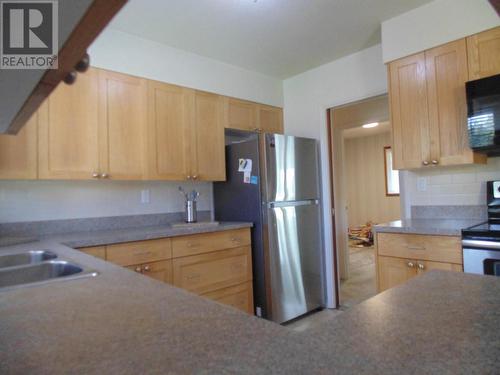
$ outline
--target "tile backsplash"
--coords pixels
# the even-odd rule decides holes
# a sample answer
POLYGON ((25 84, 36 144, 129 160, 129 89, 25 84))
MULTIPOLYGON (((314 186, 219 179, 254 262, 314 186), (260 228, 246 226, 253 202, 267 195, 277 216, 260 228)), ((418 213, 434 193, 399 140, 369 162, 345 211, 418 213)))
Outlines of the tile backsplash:
POLYGON ((401 173, 402 193, 402 198, 404 202, 407 218, 413 206, 438 205, 484 205, 486 201, 486 182, 492 180, 500 180, 500 157, 495 158, 489 158, 487 165, 474 165, 455 167, 440 167, 432 169, 423 169, 415 171, 406 171, 401 173))

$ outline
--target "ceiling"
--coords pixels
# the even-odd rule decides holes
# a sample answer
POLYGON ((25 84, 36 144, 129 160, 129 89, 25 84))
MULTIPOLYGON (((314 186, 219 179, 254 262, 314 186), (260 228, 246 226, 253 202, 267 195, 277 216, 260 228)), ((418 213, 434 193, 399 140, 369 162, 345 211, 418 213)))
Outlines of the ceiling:
POLYGON ((431 1, 426 0, 206 0, 131 0, 111 23, 110 28, 132 34, 177 48, 281 79, 289 77, 379 43, 381 22, 431 1))
POLYGON ((378 127, 372 128, 363 128, 361 125, 357 127, 347 129, 343 131, 344 139, 349 139, 365 137, 372 136, 392 131, 389 122, 381 122, 378 127))

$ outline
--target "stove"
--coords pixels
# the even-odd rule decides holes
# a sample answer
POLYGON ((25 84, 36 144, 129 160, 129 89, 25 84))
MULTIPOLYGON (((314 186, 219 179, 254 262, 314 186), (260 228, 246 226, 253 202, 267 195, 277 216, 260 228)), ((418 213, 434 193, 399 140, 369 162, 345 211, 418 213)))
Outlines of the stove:
POLYGON ((472 227, 462 230, 462 244, 464 264, 464 272, 487 275, 500 276, 500 181, 489 181, 487 184, 487 193, 488 221, 472 227))

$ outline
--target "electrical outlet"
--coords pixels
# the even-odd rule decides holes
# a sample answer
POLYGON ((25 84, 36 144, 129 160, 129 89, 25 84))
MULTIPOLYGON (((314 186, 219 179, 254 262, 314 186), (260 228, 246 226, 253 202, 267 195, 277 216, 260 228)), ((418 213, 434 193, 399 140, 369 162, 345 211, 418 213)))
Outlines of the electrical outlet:
POLYGON ((427 191, 427 178, 425 177, 418 177, 417 180, 417 190, 421 192, 423 192, 427 191))
POLYGON ((144 204, 149 204, 150 202, 150 190, 146 189, 141 191, 141 203, 144 204))

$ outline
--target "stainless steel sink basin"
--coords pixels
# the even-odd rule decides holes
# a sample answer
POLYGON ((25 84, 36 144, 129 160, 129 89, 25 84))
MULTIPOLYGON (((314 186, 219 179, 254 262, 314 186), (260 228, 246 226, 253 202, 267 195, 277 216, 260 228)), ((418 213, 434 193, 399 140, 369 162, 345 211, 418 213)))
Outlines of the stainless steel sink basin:
POLYGON ((34 264, 39 263, 57 258, 57 254, 50 251, 44 250, 40 250, 36 251, 30 251, 22 253, 15 254, 11 254, 0 256, 0 269, 2 268, 13 267, 23 265, 34 264))
POLYGON ((65 280, 92 276, 96 276, 97 272, 84 271, 83 267, 65 261, 57 260, 50 260, 39 264, 29 265, 0 269, 0 288, 29 284, 60 280, 65 280))

